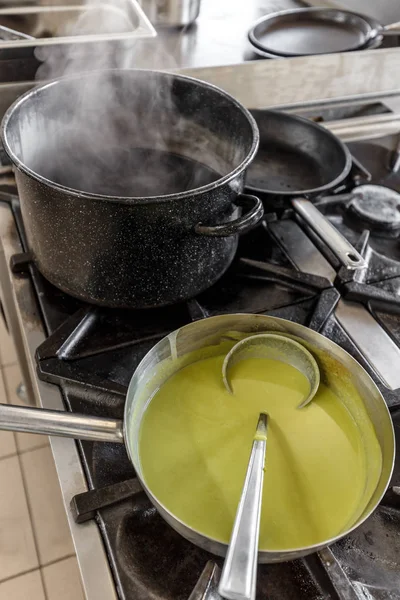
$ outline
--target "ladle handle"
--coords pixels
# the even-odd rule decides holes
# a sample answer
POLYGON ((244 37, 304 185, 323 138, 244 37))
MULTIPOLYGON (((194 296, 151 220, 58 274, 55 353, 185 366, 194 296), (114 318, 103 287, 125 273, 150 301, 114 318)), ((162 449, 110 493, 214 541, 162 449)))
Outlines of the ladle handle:
POLYGON ((262 499, 262 494, 266 445, 267 416, 262 414, 256 431, 260 432, 260 421, 264 432, 264 439, 254 439, 251 454, 243 489, 236 515, 230 542, 222 572, 218 591, 222 597, 231 600, 255 600, 259 534, 262 499))
POLYGON ((74 438, 75 439, 123 443, 124 439, 122 421, 118 420, 73 413, 29 407, 23 407, 0 404, 0 430, 4 430, 74 438))
POLYGON ((367 267, 364 259, 352 245, 347 240, 309 200, 301 198, 292 199, 292 205, 294 209, 304 220, 309 226, 326 244, 335 255, 343 266, 349 269, 359 269, 367 267))
POLYGON ((400 22, 396 22, 383 26, 382 31, 383 35, 400 35, 400 22))

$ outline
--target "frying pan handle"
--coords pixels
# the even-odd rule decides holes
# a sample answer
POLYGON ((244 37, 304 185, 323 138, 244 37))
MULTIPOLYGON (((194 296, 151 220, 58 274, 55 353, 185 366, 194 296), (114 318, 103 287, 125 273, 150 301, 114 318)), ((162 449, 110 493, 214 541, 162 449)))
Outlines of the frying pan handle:
POLYGON ((400 35, 400 22, 396 22, 383 26, 382 31, 383 35, 400 35))
POLYGON ((48 410, 31 407, 23 407, 0 404, 0 430, 5 430, 66 437, 85 440, 123 443, 123 421, 60 411, 48 410))
POLYGON ((326 244, 339 260, 343 266, 349 269, 357 269, 366 268, 366 263, 363 257, 357 251, 336 228, 332 225, 310 201, 305 199, 292 199, 292 205, 294 209, 304 220, 309 226, 326 244))
POLYGON ((264 214, 263 206, 261 200, 256 196, 244 194, 239 194, 235 200, 235 204, 247 210, 244 215, 234 220, 223 224, 212 226, 207 226, 200 223, 195 226, 195 230, 196 234, 214 237, 227 237, 248 232, 256 226, 262 218, 264 214))

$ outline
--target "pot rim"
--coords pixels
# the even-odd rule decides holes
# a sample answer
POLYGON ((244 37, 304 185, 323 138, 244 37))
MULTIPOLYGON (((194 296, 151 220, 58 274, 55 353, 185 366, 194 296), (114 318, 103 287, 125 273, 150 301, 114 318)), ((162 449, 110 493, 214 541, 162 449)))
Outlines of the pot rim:
POLYGON ((196 78, 167 71, 160 71, 153 69, 100 69, 81 73, 77 75, 61 77, 48 82, 43 85, 37 86, 20 96, 7 110, 1 122, 1 136, 5 152, 17 169, 42 184, 68 194, 77 198, 122 203, 134 205, 139 204, 156 204, 174 200, 180 200, 195 197, 213 190, 228 183, 244 171, 256 155, 259 143, 259 134, 258 127, 254 118, 248 109, 243 106, 239 101, 224 90, 215 85, 196 78), (42 90, 53 87, 64 81, 74 81, 87 78, 89 75, 116 74, 126 72, 135 72, 161 75, 169 78, 192 82, 204 88, 211 89, 230 101, 236 108, 240 110, 249 123, 253 137, 250 149, 241 163, 231 171, 216 181, 201 187, 173 194, 158 196, 139 197, 131 196, 109 196, 101 194, 93 194, 67 187, 52 181, 30 169, 16 155, 9 144, 8 133, 9 122, 17 109, 32 97, 36 95, 42 90))
MULTIPOLYGON (((301 122, 306 126, 323 132, 327 138, 336 143, 343 153, 345 160, 343 169, 335 178, 321 186, 315 188, 285 191, 254 187, 246 181, 246 189, 252 193, 271 197, 282 197, 286 199, 297 197, 314 197, 326 191, 334 190, 350 173, 352 166, 352 157, 350 151, 344 143, 334 134, 330 130, 307 118, 294 114, 278 110, 260 109, 250 110, 250 113, 254 118, 257 125, 257 115, 263 116, 267 113, 273 116, 281 116, 288 117, 292 120, 301 122)), ((263 139, 259 131, 261 146, 263 139)))
MULTIPOLYGON (((281 554, 285 556, 279 562, 290 560, 315 552, 336 542, 351 533, 364 523, 373 513, 379 505, 390 483, 393 474, 395 459, 395 437, 394 428, 389 409, 380 390, 364 367, 343 348, 336 343, 317 332, 311 330, 306 326, 278 317, 267 315, 258 315, 281 322, 290 324, 313 333, 313 337, 322 337, 337 349, 340 355, 342 353, 361 370, 362 374, 371 381, 382 403, 382 408, 385 412, 390 426, 392 447, 391 465, 386 482, 381 494, 374 504, 366 514, 350 527, 331 538, 312 545, 298 548, 267 550, 259 549, 258 554, 260 563, 277 562, 276 555, 281 554)), ((190 536, 189 541, 200 547, 206 548, 194 540, 199 536, 207 542, 219 547, 222 555, 227 551, 228 544, 205 534, 190 526, 175 515, 162 503, 156 497, 149 488, 141 472, 139 453, 137 461, 131 452, 130 435, 125 427, 129 422, 130 411, 134 395, 132 391, 134 385, 135 373, 139 372, 141 366, 145 361, 148 354, 154 351, 164 343, 165 338, 176 334, 183 329, 195 326, 196 322, 192 322, 177 329, 163 337, 143 358, 136 368, 127 390, 123 421, 124 425, 123 433, 125 442, 125 447, 132 465, 134 466, 136 475, 146 494, 157 509, 161 511, 161 515, 182 537, 186 537, 181 529, 177 530, 170 522, 177 522, 190 536)), ((218 315, 202 319, 201 323, 206 320, 237 317, 254 317, 254 313, 233 313, 226 315, 218 315)))

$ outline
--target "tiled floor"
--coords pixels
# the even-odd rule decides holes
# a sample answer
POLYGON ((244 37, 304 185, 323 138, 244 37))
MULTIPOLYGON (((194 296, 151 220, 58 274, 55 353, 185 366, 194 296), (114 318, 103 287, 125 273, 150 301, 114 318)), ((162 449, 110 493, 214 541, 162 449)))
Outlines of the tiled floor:
MULTIPOLYGON (((42 436, 0 431, 0 600, 84 600, 78 567, 61 497, 58 481, 48 439, 42 436)), ((0 319, 0 403, 22 404, 15 391, 21 379, 13 345, 0 319)))

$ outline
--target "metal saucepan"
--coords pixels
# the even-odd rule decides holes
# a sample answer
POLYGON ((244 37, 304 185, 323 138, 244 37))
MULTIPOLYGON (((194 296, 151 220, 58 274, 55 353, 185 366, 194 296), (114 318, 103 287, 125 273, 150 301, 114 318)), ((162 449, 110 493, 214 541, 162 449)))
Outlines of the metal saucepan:
POLYGON ((200 10, 201 0, 142 0, 141 5, 146 14, 152 23, 157 27, 186 27, 194 23, 199 15, 200 10))
POLYGON ((300 56, 350 51, 364 49, 374 40, 381 40, 382 36, 400 34, 400 22, 384 26, 375 20, 367 16, 343 10, 320 8, 305 8, 278 12, 267 15, 258 20, 250 30, 248 36, 250 42, 256 51, 259 49, 263 52, 283 57, 300 56))
POLYGON ((222 276, 234 258, 239 235, 254 227, 263 216, 263 208, 260 199, 242 194, 245 171, 258 149, 258 131, 254 119, 242 105, 225 92, 205 82, 172 73, 129 69, 98 71, 58 80, 32 90, 20 97, 6 113, 2 126, 3 147, 14 165, 19 197, 29 249, 38 268, 49 281, 67 293, 88 302, 110 307, 145 308, 167 305, 188 299, 210 286, 222 276))
POLYGON ((259 150, 247 173, 246 180, 246 188, 253 193, 257 192, 262 199, 266 210, 272 201, 291 206, 321 238, 344 266, 351 269, 365 268, 365 261, 358 252, 319 211, 312 203, 311 199, 333 190, 343 182, 349 174, 352 166, 352 157, 346 146, 328 130, 310 120, 282 112, 269 110, 254 110, 252 113, 258 125, 260 134, 260 143, 259 150))
MULTIPOLYGON (((346 405, 362 430, 365 418, 360 420, 348 400, 357 391, 372 423, 382 452, 382 468, 379 481, 371 497, 365 499, 365 505, 361 507, 358 515, 346 531, 341 532, 334 538, 326 540, 317 545, 285 551, 259 551, 259 562, 278 562, 297 558, 309 554, 338 540, 360 525, 375 509, 386 490, 390 480, 394 462, 395 446, 392 421, 386 404, 378 388, 363 368, 343 349, 320 334, 290 321, 262 315, 236 314, 214 317, 194 322, 170 334, 154 346, 143 359, 133 375, 126 398, 124 421, 30 408, 13 407, 9 405, 0 405, 0 429, 56 435, 100 441, 125 442, 127 451, 144 490, 163 518, 184 537, 193 543, 217 555, 226 554, 227 545, 199 533, 181 521, 158 501, 146 484, 140 461, 138 442, 142 418, 149 400, 157 389, 175 372, 198 359, 225 353, 239 340, 254 334, 271 331, 293 335, 311 350, 319 365, 322 380, 335 391, 346 405)), ((368 461, 368 444, 366 444, 366 458, 368 461)))

